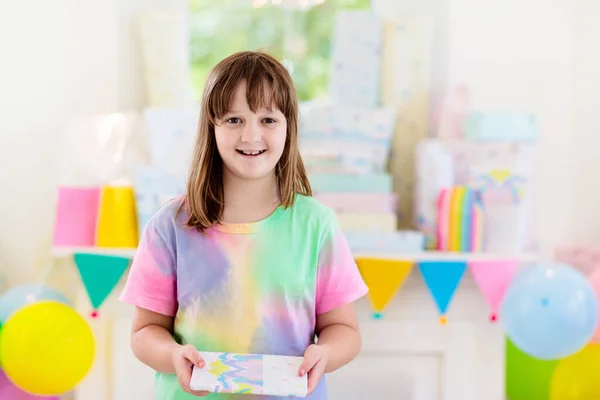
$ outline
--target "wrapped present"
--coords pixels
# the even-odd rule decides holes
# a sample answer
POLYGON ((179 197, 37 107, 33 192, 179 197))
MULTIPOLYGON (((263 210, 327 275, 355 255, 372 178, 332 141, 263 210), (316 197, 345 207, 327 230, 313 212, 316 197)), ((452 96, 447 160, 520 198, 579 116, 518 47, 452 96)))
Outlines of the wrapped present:
POLYGON ((205 362, 202 368, 197 367, 193 368, 190 386, 193 390, 217 393, 228 393, 254 395, 260 395, 292 397, 307 397, 307 375, 299 376, 298 372, 303 362, 303 357, 296 357, 275 355, 204 352, 199 353, 205 362))
POLYGON ((425 249, 425 239, 423 233, 416 231, 375 232, 365 232, 349 231, 344 233, 349 246, 353 254, 413 254, 421 252, 425 249))
POLYGON ((395 232, 397 229, 397 216, 393 213, 340 213, 336 215, 341 228, 344 232, 385 233, 395 232))
POLYGON ((524 113, 493 111, 476 111, 469 114, 466 119, 465 124, 465 138, 473 140, 488 141, 517 141, 532 142, 537 140, 538 134, 537 122, 535 116, 530 113, 524 113))
POLYGON ((329 89, 330 97, 334 103, 339 104, 371 108, 377 106, 380 96, 381 54, 383 27, 382 21, 372 11, 353 10, 339 11, 336 16, 335 25, 332 42, 332 68, 329 80, 329 89))
POLYGON ((314 196, 325 205, 333 209, 338 213, 394 213, 396 209, 396 195, 392 193, 318 193, 314 196))
POLYGON ((429 249, 436 249, 436 234, 438 203, 439 194, 442 189, 450 187, 454 184, 455 178, 454 174, 455 166, 453 154, 444 146, 442 142, 435 140, 425 140, 420 142, 417 148, 417 164, 416 168, 417 178, 415 186, 415 224, 418 230, 425 235, 426 247, 429 249))
POLYGON ((584 245, 562 245, 555 249, 554 256, 557 261, 571 266, 580 270, 587 275, 591 275, 595 272, 600 271, 600 246, 584 245))
POLYGON ((199 105, 180 108, 154 108, 145 110, 144 117, 147 133, 150 152, 151 165, 180 179, 186 178, 191 164, 197 133, 199 114, 199 105))
POLYGON ((186 106, 193 102, 194 97, 190 77, 190 65, 188 43, 187 39, 189 26, 186 22, 184 14, 164 9, 158 9, 140 13, 137 20, 141 60, 141 67, 144 73, 144 88, 147 95, 147 103, 155 107, 165 107, 186 106))
POLYGON ((314 193, 341 192, 364 193, 392 193, 392 179, 391 174, 383 173, 377 174, 309 174, 309 180, 314 193))
POLYGON ((380 173, 385 172, 388 158, 389 147, 383 144, 367 140, 355 139, 325 139, 302 139, 300 146, 302 157, 308 170, 312 172, 336 172, 362 174, 373 173, 380 173))
POLYGON ((185 180, 181 179, 155 167, 149 166, 141 166, 136 171, 134 175, 134 185, 136 204, 138 227, 139 233, 143 232, 149 220, 160 207, 172 198, 179 197, 185 193, 185 180))
POLYGON ((534 247, 533 234, 532 189, 534 145, 530 143, 507 141, 453 141, 427 140, 420 143, 417 153, 417 177, 415 203, 418 229, 426 234, 429 246, 431 246, 431 231, 437 231, 437 215, 432 206, 435 191, 455 185, 469 187, 480 192, 483 209, 484 241, 483 250, 503 253, 511 253, 527 251, 534 247))
POLYGON ((382 85, 382 103, 394 107, 398 116, 396 130, 392 143, 392 156, 390 162, 390 169, 396 179, 394 187, 398 197, 399 225, 406 228, 414 226, 413 222, 415 213, 414 204, 416 178, 415 163, 415 150, 419 141, 428 137, 432 130, 430 125, 431 115, 431 73, 433 62, 432 51, 435 34, 435 24, 432 16, 406 15, 385 21, 385 48, 383 60, 383 67, 386 85, 382 85))
POLYGON ((321 139, 325 138, 334 139, 368 140, 389 147, 394 131, 396 114, 393 108, 387 107, 370 108, 347 106, 336 104, 307 104, 302 109, 300 123, 300 139, 321 139))
POLYGON ((466 85, 458 85, 445 97, 436 117, 436 127, 437 137, 446 140, 451 140, 462 139, 464 136, 465 124, 471 105, 471 98, 470 93, 466 85))
POLYGON ((485 142, 471 144, 472 149, 468 157, 470 166, 467 184, 480 192, 484 209, 485 241, 485 250, 494 252, 515 253, 527 251, 534 246, 533 239, 533 199, 532 195, 533 161, 533 145, 513 142, 485 142))

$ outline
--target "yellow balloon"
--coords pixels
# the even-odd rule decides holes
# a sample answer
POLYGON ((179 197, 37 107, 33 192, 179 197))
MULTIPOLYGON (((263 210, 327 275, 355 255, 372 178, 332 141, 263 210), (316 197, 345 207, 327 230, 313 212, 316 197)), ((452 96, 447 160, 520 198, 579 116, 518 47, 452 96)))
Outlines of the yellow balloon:
POLYGON ((69 306, 55 301, 43 301, 26 306, 15 313, 7 320, 2 328, 2 339, 0 343, 0 355, 5 373, 15 384, 25 391, 38 395, 61 395, 73 389, 88 373, 92 365, 95 353, 95 342, 90 326, 76 311, 69 306))
POLYGON ((596 344, 589 344, 581 351, 571 356, 559 361, 551 382, 550 395, 550 400, 585 400, 600 399, 600 345, 596 344))

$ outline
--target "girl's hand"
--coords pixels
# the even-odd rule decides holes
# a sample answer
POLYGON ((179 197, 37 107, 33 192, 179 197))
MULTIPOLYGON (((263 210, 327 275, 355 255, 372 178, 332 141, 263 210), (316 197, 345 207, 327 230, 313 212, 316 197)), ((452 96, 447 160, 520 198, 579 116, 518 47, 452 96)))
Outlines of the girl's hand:
POLYGON ((204 367, 205 363, 199 352, 197 350, 193 345, 187 344, 189 345, 179 346, 175 347, 172 353, 172 360, 180 386, 186 392, 199 397, 207 396, 210 392, 202 391, 195 391, 190 389, 190 383, 193 366, 196 366, 200 368, 204 367))
POLYGON ((328 351, 322 346, 315 344, 311 344, 306 350, 304 354, 304 360, 299 370, 299 375, 302 376, 308 374, 308 394, 311 394, 317 386, 325 371, 329 355, 328 351))

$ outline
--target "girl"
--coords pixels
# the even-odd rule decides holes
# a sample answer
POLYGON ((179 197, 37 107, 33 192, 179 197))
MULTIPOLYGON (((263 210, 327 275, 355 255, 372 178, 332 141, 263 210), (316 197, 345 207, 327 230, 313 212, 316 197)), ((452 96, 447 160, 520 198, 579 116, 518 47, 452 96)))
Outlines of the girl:
MULTIPOLYGON (((338 226, 335 214, 311 197, 311 190, 298 148, 298 105, 292 80, 286 69, 272 57, 262 53, 242 52, 228 57, 217 65, 208 77, 202 101, 198 136, 185 196, 163 206, 150 221, 142 237, 121 300, 136 306, 131 341, 134 355, 157 372, 157 400, 183 400, 202 395, 214 400, 240 397, 191 391, 189 385, 193 365, 204 366, 198 351, 254 353, 305 357, 298 374, 308 374, 309 399, 326 400, 326 388, 322 375, 340 368, 356 356, 360 348, 360 336, 353 302, 366 294, 367 290, 338 226)), ((268 398, 250 395, 249 399, 268 398)))

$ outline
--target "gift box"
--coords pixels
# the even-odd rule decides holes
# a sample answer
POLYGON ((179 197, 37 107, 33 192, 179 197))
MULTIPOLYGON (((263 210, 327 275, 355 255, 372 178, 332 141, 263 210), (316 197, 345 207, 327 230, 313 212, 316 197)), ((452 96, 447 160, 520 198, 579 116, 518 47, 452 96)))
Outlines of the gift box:
POLYGON ((471 112, 467 117, 465 123, 465 138, 473 140, 488 141, 517 141, 532 142, 537 140, 538 134, 537 122, 535 116, 529 113, 524 113, 493 111, 479 111, 471 112))
POLYGON ((173 109, 169 108, 152 108, 144 111, 144 118, 146 126, 152 166, 172 175, 178 179, 186 179, 192 159, 196 140, 200 106, 191 106, 189 107, 173 109))
POLYGON ((179 176, 175 176, 158 168, 151 166, 142 166, 135 171, 134 178, 134 189, 135 193, 138 228, 139 232, 142 233, 150 219, 163 204, 172 199, 181 196, 185 193, 185 186, 186 182, 179 176))
POLYGON ((338 213, 394 213, 396 210, 396 195, 392 193, 316 193, 315 198, 338 213))
POLYGON ((393 108, 389 107, 366 108, 362 107, 346 106, 338 104, 305 104, 302 109, 300 123, 300 139, 342 139, 367 140, 389 146, 394 132, 396 113, 393 108))
POLYGON ((397 216, 393 213, 339 213, 337 216, 339 224, 342 230, 346 232, 380 233, 382 232, 387 233, 397 231, 397 216))
POLYGON ((484 237, 483 250, 502 253, 516 253, 527 251, 535 246, 533 242, 533 204, 532 191, 534 144, 512 141, 453 141, 428 140, 420 142, 417 153, 417 178, 415 204, 418 211, 417 229, 425 233, 428 241, 428 247, 432 247, 431 232, 437 231, 437 214, 432 205, 432 199, 436 191, 453 186, 465 186, 480 192, 483 216, 484 237))
POLYGON ((370 11, 349 10, 337 12, 332 40, 331 60, 332 68, 329 80, 329 89, 330 97, 334 103, 371 108, 378 104, 380 95, 381 53, 383 26, 380 18, 370 11))
POLYGON ((211 352, 200 352, 205 364, 203 368, 193 367, 190 388, 197 391, 207 391, 215 393, 223 393, 293 397, 305 397, 307 393, 307 375, 299 376, 298 372, 303 362, 303 357, 280 356, 275 355, 222 353, 211 352))
POLYGON ((362 232, 350 231, 344 233, 348 244, 353 254, 413 254, 421 252, 425 249, 425 240, 424 236, 421 232, 415 231, 375 232, 362 232))
POLYGON ((438 203, 438 198, 442 189, 450 187, 455 183, 455 164, 453 154, 444 146, 442 142, 435 140, 424 140, 418 144, 416 157, 417 161, 416 170, 417 178, 415 188, 415 225, 417 229, 425 235, 426 247, 430 249, 436 249, 436 234, 438 203))
POLYGON ((338 171, 344 173, 366 174, 371 173, 382 173, 386 171, 389 149, 385 144, 362 139, 352 139, 340 138, 332 139, 324 138, 320 139, 302 139, 300 146, 302 157, 309 171, 314 172, 329 172, 338 171))
POLYGON ((339 192, 368 193, 392 193, 392 179, 391 174, 383 173, 377 174, 309 174, 309 180, 314 193, 339 192))

